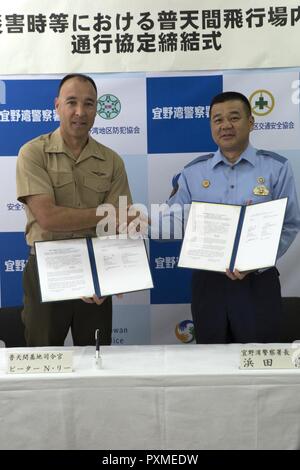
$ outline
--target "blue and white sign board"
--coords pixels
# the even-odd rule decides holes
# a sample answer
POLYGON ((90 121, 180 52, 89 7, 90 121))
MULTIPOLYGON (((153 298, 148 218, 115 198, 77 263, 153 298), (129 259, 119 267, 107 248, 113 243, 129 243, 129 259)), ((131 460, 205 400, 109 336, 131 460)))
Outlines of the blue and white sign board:
MULTIPOLYGON (((143 73, 92 75, 96 82, 98 90, 98 113, 91 133, 94 138, 117 151, 125 162, 134 201, 149 206, 165 202, 171 191, 172 176, 181 171, 184 165, 199 155, 217 150, 210 133, 208 111, 212 97, 222 91, 235 90, 246 94, 251 101, 256 121, 256 125, 251 137, 255 146, 276 151, 289 159, 293 167, 299 194, 300 190, 300 170, 299 69, 261 71, 202 72, 147 74, 143 73)), ((18 151, 22 144, 40 134, 54 130, 59 124, 54 108, 54 101, 61 76, 40 76, 24 77, 0 77, 0 242, 1 306, 22 305, 22 274, 28 254, 24 236, 25 221, 24 208, 16 199, 15 188, 15 168, 18 151)), ((150 262, 155 287, 151 291, 128 294, 121 299, 114 299, 113 344, 135 344, 188 343, 194 340, 193 327, 190 310, 191 274, 190 270, 177 268, 180 242, 160 242, 153 240, 149 243, 150 262)), ((300 278, 299 269, 300 241, 299 237, 279 263, 283 295, 298 296, 300 278)))

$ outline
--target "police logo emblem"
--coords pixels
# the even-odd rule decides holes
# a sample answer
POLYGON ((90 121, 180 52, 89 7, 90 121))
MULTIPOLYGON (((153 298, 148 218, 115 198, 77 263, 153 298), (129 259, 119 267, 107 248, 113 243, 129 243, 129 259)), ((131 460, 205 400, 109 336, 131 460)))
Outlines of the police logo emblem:
POLYGON ((269 195, 269 190, 266 186, 262 185, 261 185, 254 187, 253 192, 255 195, 260 196, 265 196, 269 195))

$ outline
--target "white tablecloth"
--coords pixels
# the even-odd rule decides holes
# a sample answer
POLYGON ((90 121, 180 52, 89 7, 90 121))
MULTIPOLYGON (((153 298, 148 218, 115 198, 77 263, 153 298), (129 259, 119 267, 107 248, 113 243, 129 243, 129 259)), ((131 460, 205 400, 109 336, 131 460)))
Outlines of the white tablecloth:
POLYGON ((94 347, 74 348, 74 373, 55 374, 15 375, 6 374, 4 368, 5 349, 0 349, 0 449, 189 449, 300 449, 300 370, 269 370, 265 371, 239 370, 239 357, 240 345, 176 345, 170 346, 118 346, 103 347, 103 369, 97 370, 94 365, 94 347))

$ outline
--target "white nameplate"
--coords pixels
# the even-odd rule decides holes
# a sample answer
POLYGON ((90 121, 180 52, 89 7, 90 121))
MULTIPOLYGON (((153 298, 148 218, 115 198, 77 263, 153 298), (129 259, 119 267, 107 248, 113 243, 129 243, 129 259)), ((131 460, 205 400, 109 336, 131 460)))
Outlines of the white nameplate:
POLYGON ((300 368, 300 348, 276 348, 276 346, 268 347, 260 346, 262 347, 242 347, 240 353, 240 369, 254 370, 255 369, 291 369, 300 368))
POLYGON ((7 373, 14 374, 50 373, 64 373, 73 371, 73 351, 61 351, 57 350, 45 351, 40 351, 28 352, 24 351, 18 352, 11 352, 7 351, 6 355, 7 361, 7 373))

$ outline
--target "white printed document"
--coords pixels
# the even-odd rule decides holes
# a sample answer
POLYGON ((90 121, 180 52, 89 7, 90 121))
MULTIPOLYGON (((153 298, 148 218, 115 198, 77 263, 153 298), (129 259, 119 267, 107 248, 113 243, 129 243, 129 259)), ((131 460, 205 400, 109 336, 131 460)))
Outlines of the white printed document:
POLYGON ((136 239, 124 238, 124 236, 112 237, 70 239, 64 240, 35 242, 35 248, 41 295, 42 302, 67 300, 85 297, 92 297, 94 293, 99 296, 103 296, 148 289, 153 287, 152 279, 144 240, 140 238, 136 239))
POLYGON ((239 272, 275 266, 287 202, 287 198, 283 198, 253 205, 244 206, 199 202, 192 202, 178 264, 179 267, 225 272, 229 269, 233 272, 236 268, 239 272))

